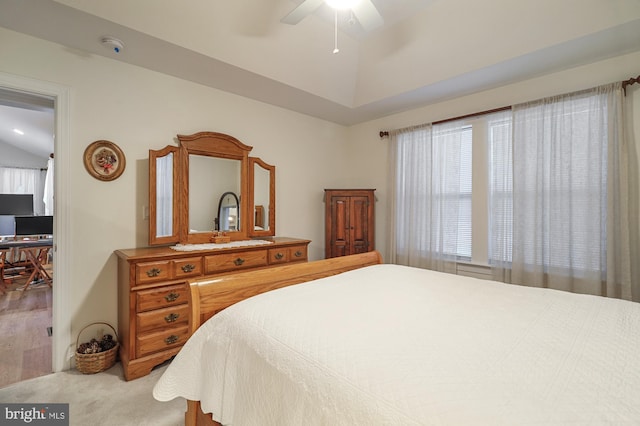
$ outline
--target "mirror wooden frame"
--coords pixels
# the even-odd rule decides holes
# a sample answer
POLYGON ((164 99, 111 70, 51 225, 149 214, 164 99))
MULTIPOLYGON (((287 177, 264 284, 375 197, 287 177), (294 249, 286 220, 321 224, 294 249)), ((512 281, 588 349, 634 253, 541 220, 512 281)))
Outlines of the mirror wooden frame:
POLYGON ((244 144, 234 137, 225 134, 212 132, 201 132, 191 135, 177 135, 181 150, 180 159, 182 163, 180 168, 181 172, 181 195, 179 208, 180 224, 179 238, 181 242, 189 244, 211 243, 212 232, 189 233, 189 155, 200 155, 237 160, 241 161, 240 210, 240 230, 226 233, 233 241, 247 239, 247 230, 248 194, 248 154, 253 148, 244 144))
POLYGON ((249 157, 249 201, 248 205, 250 206, 249 229, 250 236, 275 236, 275 205, 276 201, 275 196, 275 166, 268 164, 259 158, 255 157, 249 157), (269 193, 268 216, 268 229, 264 230, 255 230, 255 167, 256 165, 261 167, 269 172, 269 193))
POLYGON ((177 135, 179 146, 168 146, 160 150, 149 150, 149 245, 190 244, 211 243, 213 232, 189 233, 189 155, 198 155, 237 160, 241 161, 240 206, 240 230, 227 232, 232 241, 247 239, 256 236, 275 236, 275 168, 258 158, 247 156, 253 148, 226 134, 214 132, 201 132, 190 135, 177 135), (172 235, 157 237, 158 226, 157 219, 157 181, 156 159, 167 155, 173 152, 173 174, 172 178, 173 188, 172 212, 173 216, 172 235), (270 171, 269 196, 269 231, 254 231, 254 193, 254 163, 270 171))

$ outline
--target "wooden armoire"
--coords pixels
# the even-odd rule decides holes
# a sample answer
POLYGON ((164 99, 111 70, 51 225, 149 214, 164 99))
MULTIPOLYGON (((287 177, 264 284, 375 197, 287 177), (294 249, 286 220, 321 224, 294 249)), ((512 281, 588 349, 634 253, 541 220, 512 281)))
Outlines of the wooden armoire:
POLYGON ((367 252, 375 249, 374 240, 375 218, 375 202, 374 189, 325 189, 325 257, 329 258, 367 252))

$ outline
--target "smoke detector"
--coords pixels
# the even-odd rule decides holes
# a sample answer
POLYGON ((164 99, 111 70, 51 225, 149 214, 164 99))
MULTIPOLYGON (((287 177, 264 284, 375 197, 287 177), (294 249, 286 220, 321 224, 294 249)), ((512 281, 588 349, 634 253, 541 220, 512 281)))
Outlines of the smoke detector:
POLYGON ((120 53, 124 47, 124 45, 122 41, 116 38, 108 36, 109 37, 103 37, 101 40, 102 45, 106 47, 116 53, 120 53))

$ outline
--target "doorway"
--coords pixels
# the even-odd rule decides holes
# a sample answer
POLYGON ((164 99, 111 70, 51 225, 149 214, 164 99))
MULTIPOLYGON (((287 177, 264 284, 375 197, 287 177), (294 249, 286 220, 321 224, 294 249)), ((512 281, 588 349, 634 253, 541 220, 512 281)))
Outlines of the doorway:
POLYGON ((35 100, 44 99, 53 104, 53 132, 54 138, 53 147, 48 154, 54 154, 52 161, 55 172, 53 183, 53 191, 55 195, 53 212, 53 240, 50 258, 55 265, 55 283, 50 294, 51 318, 47 338, 51 339, 51 349, 50 366, 46 367, 44 371, 55 372, 64 370, 70 367, 69 355, 73 350, 71 335, 71 316, 69 306, 69 256, 69 196, 68 185, 69 179, 69 123, 69 88, 56 84, 0 72, 0 96, 4 91, 21 94, 35 100))
POLYGON ((53 202, 55 110, 53 98, 28 93, 0 88, 0 201, 0 248, 2 252, 0 300, 0 339, 4 340, 0 355, 4 361, 0 369, 0 387, 52 373, 52 294, 54 266, 52 248, 54 206, 53 202))

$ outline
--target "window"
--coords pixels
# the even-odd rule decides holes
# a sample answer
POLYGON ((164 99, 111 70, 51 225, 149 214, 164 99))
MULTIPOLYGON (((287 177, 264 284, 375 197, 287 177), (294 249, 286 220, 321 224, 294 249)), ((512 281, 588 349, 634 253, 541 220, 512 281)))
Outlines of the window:
POLYGON ((443 248, 445 255, 471 260, 472 243, 472 126, 466 125, 455 125, 444 128, 434 125, 433 134, 433 150, 442 152, 443 157, 456 156, 456 160, 443 162, 443 166, 458 167, 455 172, 457 179, 447 180, 444 175, 437 176, 433 175, 434 186, 432 196, 434 205, 439 206, 444 217, 442 221, 436 222, 434 226, 443 226, 442 231, 436 231, 443 234, 443 248), (456 149, 449 149, 449 144, 456 144, 456 149), (455 221, 457 223, 451 223, 450 219, 455 221))
MULTIPOLYGON (((429 171, 429 190, 423 191, 430 201, 429 225, 425 229, 441 242, 442 255, 452 260, 488 264, 497 259, 511 264, 513 255, 513 175, 512 112, 507 112, 478 116, 472 119, 432 126, 430 138, 431 160, 422 162, 429 171)), ((523 170, 532 175, 517 195, 528 209, 545 209, 540 219, 548 222, 551 216, 559 217, 568 213, 566 223, 577 228, 568 238, 552 238, 553 227, 545 228, 542 238, 548 242, 542 254, 531 245, 538 238, 531 233, 534 227, 519 227, 519 241, 527 263, 543 262, 551 268, 574 268, 600 270, 599 256, 600 244, 592 241, 591 235, 600 233, 601 219, 594 219, 593 193, 605 197, 600 188, 606 177, 606 144, 596 144, 587 151, 580 148, 589 130, 588 99, 580 98, 571 102, 571 108, 563 108, 561 112, 536 112, 526 117, 529 135, 520 135, 521 144, 533 145, 532 139, 539 140, 539 131, 550 132, 552 126, 559 132, 566 146, 562 149, 556 142, 555 149, 565 151, 553 153, 549 150, 542 153, 542 169, 528 167, 535 159, 533 154, 524 152, 518 166, 521 176, 523 170), (598 150, 596 160, 587 159, 588 151, 598 150), (570 212, 557 211, 568 202, 573 206, 570 212), (550 256, 555 252, 563 255, 550 256), (562 131, 558 126, 567 127, 562 131)), ((432 256, 433 246, 423 252, 423 256, 432 256)), ((398 240, 398 246, 403 247, 411 241, 398 240)), ((606 206, 606 199, 596 201, 598 206, 606 206)), ((426 143, 416 140, 412 143, 426 143)), ((600 132, 607 133, 606 127, 600 132)))
POLYGON ((467 261, 491 266, 494 278, 508 282, 547 287, 579 292, 630 298, 627 150, 626 141, 622 136, 622 90, 619 83, 514 106, 511 110, 471 118, 400 131, 393 137, 391 151, 394 175, 390 262, 456 273, 458 263, 467 261))
MULTIPOLYGON (((488 260, 488 196, 489 192, 488 177, 490 172, 488 150, 489 146, 503 149, 510 146, 510 114, 506 112, 477 117, 470 120, 456 121, 434 125, 428 128, 415 129, 407 134, 399 134, 396 139, 400 153, 397 157, 396 216, 403 219, 396 222, 396 248, 401 258, 422 258, 440 257, 449 262, 469 261, 486 264, 488 260)), ((510 168, 510 163, 500 165, 505 168, 510 168)))
POLYGON ((32 169, 8 167, 0 167, 0 194, 33 194, 33 210, 36 215, 44 215, 44 206, 43 199, 46 171, 38 169, 32 169))
POLYGON ((609 107, 603 93, 587 91, 524 104, 514 108, 513 119, 514 126, 513 167, 518 172, 513 193, 513 212, 518 220, 512 224, 509 240, 504 243, 514 247, 514 253, 497 253, 496 258, 503 262, 512 262, 522 269, 532 269, 539 264, 545 273, 557 276, 582 276, 604 274, 606 270, 608 173, 609 127, 608 123, 609 107))
POLYGON ((491 264, 491 259, 508 259, 507 262, 511 262, 512 257, 513 229, 513 175, 512 152, 512 120, 511 113, 493 117, 488 120, 488 147, 489 151, 488 160, 488 184, 487 191, 489 215, 487 222, 489 228, 487 240, 482 242, 487 246, 488 251, 486 261, 491 264), (499 241, 494 237, 500 235, 499 241))

